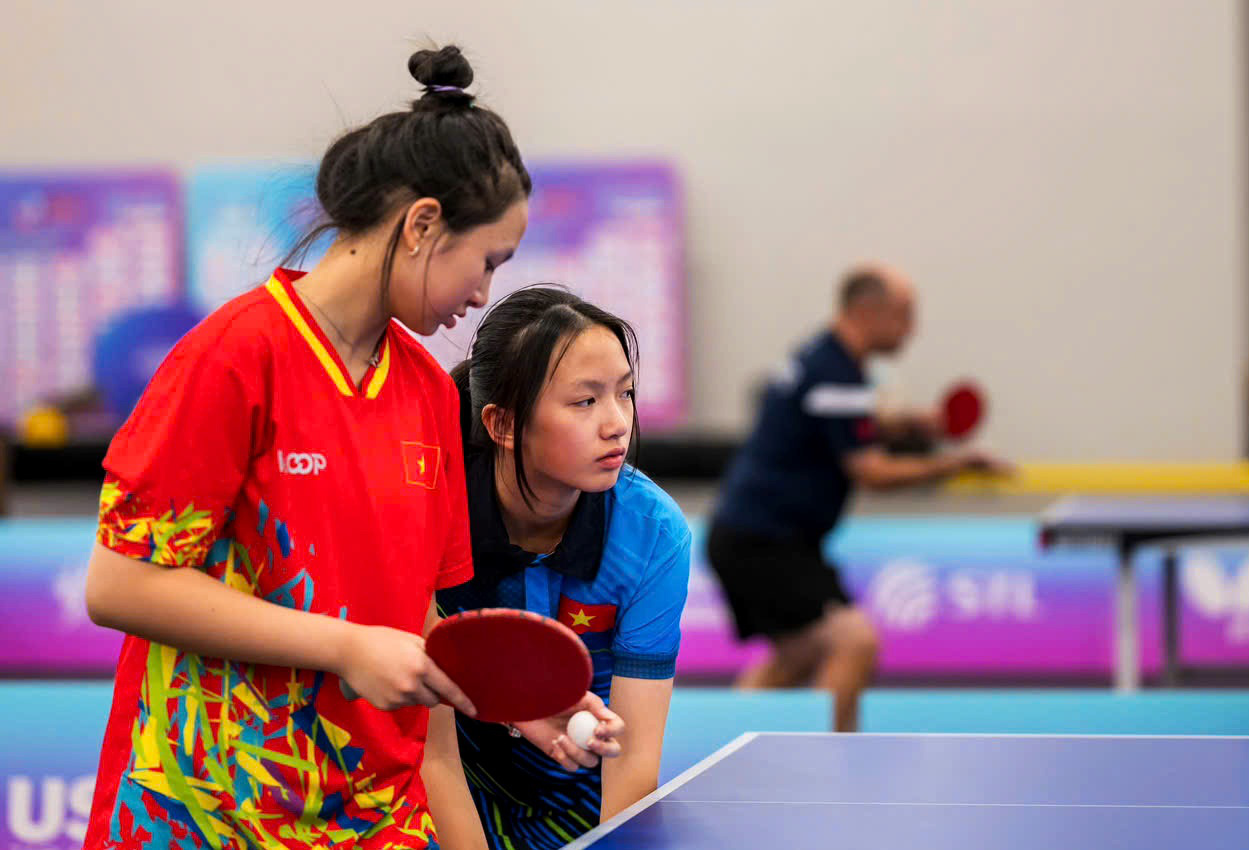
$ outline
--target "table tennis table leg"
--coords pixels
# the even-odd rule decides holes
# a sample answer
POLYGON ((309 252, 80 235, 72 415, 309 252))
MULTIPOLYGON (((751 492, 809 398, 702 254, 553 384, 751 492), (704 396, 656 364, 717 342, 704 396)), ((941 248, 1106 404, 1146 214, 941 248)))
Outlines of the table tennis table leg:
POLYGON ((1116 585, 1115 625, 1116 653, 1115 688, 1121 692, 1131 692, 1140 689, 1140 678, 1136 578, 1133 571, 1131 546, 1121 545, 1119 549, 1119 561, 1116 585))
POLYGON ((1174 549, 1169 548, 1165 551, 1163 560, 1164 604, 1164 656, 1163 681, 1166 686, 1173 687, 1178 685, 1179 672, 1178 667, 1179 620, 1180 616, 1178 601, 1178 556, 1174 549))

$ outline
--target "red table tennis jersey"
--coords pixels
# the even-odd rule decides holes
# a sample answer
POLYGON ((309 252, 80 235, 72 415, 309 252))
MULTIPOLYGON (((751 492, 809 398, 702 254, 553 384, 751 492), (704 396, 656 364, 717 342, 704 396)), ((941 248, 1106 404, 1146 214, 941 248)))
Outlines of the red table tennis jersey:
MULTIPOLYGON (((238 590, 282 606, 420 633, 434 589, 460 584, 472 575, 457 396, 453 382, 418 342, 393 320, 386 330, 377 362, 358 387, 292 286, 300 274, 279 269, 268 283, 224 305, 183 338, 168 355, 106 454, 98 540, 113 551, 168 567, 196 567, 238 590)), ((429 713, 419 706, 386 713, 343 698, 332 673, 254 665, 204 657, 128 636, 123 645, 86 843, 86 847, 415 847, 437 846, 419 774, 429 713)))

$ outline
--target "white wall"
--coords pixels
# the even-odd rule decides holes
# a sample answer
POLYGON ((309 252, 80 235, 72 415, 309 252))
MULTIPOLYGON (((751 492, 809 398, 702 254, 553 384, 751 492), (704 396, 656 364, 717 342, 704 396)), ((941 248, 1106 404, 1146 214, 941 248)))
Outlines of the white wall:
POLYGON ((137 162, 191 163, 222 157, 316 157, 334 133, 413 96, 403 63, 420 36, 460 41, 471 50, 484 99, 507 117, 527 157, 660 154, 680 164, 688 192, 693 426, 737 432, 747 425, 748 385, 830 310, 832 280, 856 257, 880 256, 910 269, 923 291, 923 328, 898 372, 916 399, 932 398, 948 377, 972 373, 989 385, 995 406, 987 438, 1013 455, 1047 459, 1226 459, 1239 455, 1244 424, 1245 220, 1242 23, 1234 0, 1030 0, 686 1, 679 0, 402 3, 392 0, 332 4, 223 0, 210 4, 7 1, 0 36, 0 165, 137 162))

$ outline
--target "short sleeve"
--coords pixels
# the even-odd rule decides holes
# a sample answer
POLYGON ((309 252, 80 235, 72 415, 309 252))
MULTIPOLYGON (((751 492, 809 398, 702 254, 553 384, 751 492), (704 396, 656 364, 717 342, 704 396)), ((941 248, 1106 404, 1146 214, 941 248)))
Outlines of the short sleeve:
POLYGON ((442 429, 445 461, 444 478, 446 482, 447 537, 436 583, 436 589, 448 588, 468 582, 473 576, 472 555, 465 470, 460 426, 459 395, 451 384, 442 429))
POLYGON ((875 398, 871 388, 863 383, 829 381, 812 384, 801 389, 800 406, 803 413, 813 422, 816 429, 824 436, 827 445, 836 457, 843 457, 871 444, 876 440, 875 398))
POLYGON ((680 620, 688 591, 690 564, 690 532, 683 522, 674 533, 665 534, 647 566, 639 586, 619 618, 613 646, 614 675, 630 678, 649 679, 665 679, 673 677, 680 641, 680 620))
POLYGON ((177 345, 155 373, 138 404, 112 441, 104 461, 106 475, 100 498, 98 541, 111 550, 133 558, 167 566, 202 566, 213 543, 221 536, 268 425, 259 367, 250 382, 236 366, 260 365, 229 363, 219 340, 207 341, 201 325, 177 345))

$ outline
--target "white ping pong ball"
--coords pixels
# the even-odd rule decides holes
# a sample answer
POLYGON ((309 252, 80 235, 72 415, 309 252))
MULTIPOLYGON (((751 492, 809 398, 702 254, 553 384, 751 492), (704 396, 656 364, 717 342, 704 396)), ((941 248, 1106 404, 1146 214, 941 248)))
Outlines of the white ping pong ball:
POLYGON ((593 737, 599 721, 592 713, 586 710, 581 710, 572 715, 567 724, 567 735, 579 748, 586 749, 593 737))

